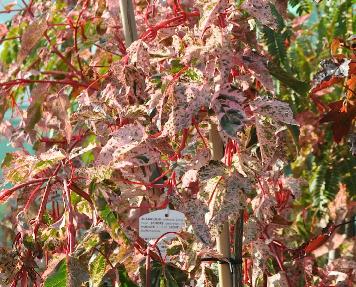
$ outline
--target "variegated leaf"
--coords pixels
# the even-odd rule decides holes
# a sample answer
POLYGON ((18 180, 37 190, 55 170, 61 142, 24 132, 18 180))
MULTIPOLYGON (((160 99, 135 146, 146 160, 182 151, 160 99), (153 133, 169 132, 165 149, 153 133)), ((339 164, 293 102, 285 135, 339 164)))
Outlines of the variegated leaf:
POLYGON ((202 9, 203 14, 202 15, 200 21, 200 29, 201 33, 205 33, 204 32, 210 25, 214 23, 214 21, 218 18, 219 14, 220 13, 224 12, 225 9, 228 8, 229 4, 229 0, 213 0, 215 1, 210 1, 206 3, 202 9))
POLYGON ((237 92, 230 88, 225 87, 215 93, 212 101, 211 106, 217 116, 221 130, 225 132, 227 136, 233 139, 237 139, 237 133, 241 131, 245 124, 245 113, 241 105, 245 98, 242 93, 237 92))
POLYGON ((281 271, 276 274, 267 278, 267 286, 270 287, 281 287, 290 286, 290 284, 288 282, 285 272, 281 271))
POLYGON ((150 165, 159 161, 161 156, 160 152, 150 145, 145 143, 135 147, 134 147, 123 154, 120 150, 115 150, 113 157, 113 167, 116 168, 135 167, 146 166, 150 165))
POLYGON ((255 217, 251 216, 248 220, 246 224, 244 225, 243 234, 243 243, 247 245, 248 244, 257 239, 259 234, 261 231, 261 229, 255 217))
POLYGON ((200 181, 205 181, 210 179, 211 178, 224 175, 226 166, 220 161, 212 160, 210 160, 208 164, 200 168, 198 172, 198 177, 200 181))
POLYGON ((254 51, 250 49, 245 49, 240 59, 241 59, 242 64, 251 74, 253 76, 260 82, 267 91, 274 92, 274 87, 272 78, 270 72, 268 71, 267 64, 267 58, 254 51))
POLYGON ((145 131, 143 126, 139 124, 130 124, 122 127, 110 135, 113 135, 102 149, 99 155, 97 162, 99 164, 104 164, 102 165, 108 164, 113 161, 114 157, 116 158, 126 153, 135 147, 142 143, 145 138, 145 131))
POLYGON ((51 103, 51 110, 53 114, 57 117, 61 124, 60 129, 64 131, 64 134, 68 144, 69 143, 70 143, 72 135, 72 126, 71 126, 67 110, 68 110, 70 106, 70 102, 68 97, 69 96, 65 94, 64 89, 64 87, 56 96, 51 103))
POLYGON ((266 263, 268 258, 270 254, 270 251, 268 245, 261 239, 257 239, 252 246, 252 259, 253 263, 252 272, 252 285, 253 287, 257 287, 258 280, 263 274, 266 268, 266 263))
POLYGON ((193 84, 177 83, 174 88, 174 93, 173 91, 174 98, 168 120, 164 126, 162 135, 169 135, 174 136, 180 131, 191 126, 192 120, 199 112, 202 107, 208 107, 210 99, 209 96, 209 91, 207 86, 194 83, 193 84))
POLYGON ((246 206, 246 196, 243 191, 246 189, 250 190, 251 188, 246 184, 246 180, 239 176, 234 174, 230 176, 226 179, 226 190, 223 196, 223 200, 217 212, 214 216, 209 223, 210 226, 219 228, 224 222, 228 221, 230 216, 232 221, 236 220, 239 214, 240 210, 243 210, 246 206))
POLYGON ((149 72, 150 68, 150 56, 148 50, 148 46, 141 40, 136 40, 138 41, 133 42, 127 50, 129 57, 130 64, 135 64, 137 68, 141 68, 143 72, 149 72))
POLYGON ((176 208, 178 210, 184 213, 186 217, 189 222, 193 227, 195 234, 200 241, 207 245, 212 246, 212 240, 209 228, 205 221, 205 216, 209 211, 209 210, 205 203, 198 199, 191 199, 186 202, 182 202, 179 197, 175 195, 171 195, 169 198, 172 203, 176 208))
POLYGON ((288 103, 273 99, 264 99, 259 97, 252 102, 250 104, 252 111, 260 115, 271 117, 275 121, 287 124, 294 125, 298 125, 294 118, 293 117, 293 113, 288 103))
POLYGON ((264 166, 268 166, 274 158, 276 151, 277 145, 276 132, 279 127, 272 123, 267 119, 260 116, 255 115, 255 119, 256 131, 260 148, 261 155, 264 166))
POLYGON ((266 0, 245 0, 241 6, 241 8, 248 12, 251 15, 256 19, 262 23, 262 24, 267 26, 274 30, 278 30, 278 26, 276 17, 272 14, 271 5, 270 1, 266 0))

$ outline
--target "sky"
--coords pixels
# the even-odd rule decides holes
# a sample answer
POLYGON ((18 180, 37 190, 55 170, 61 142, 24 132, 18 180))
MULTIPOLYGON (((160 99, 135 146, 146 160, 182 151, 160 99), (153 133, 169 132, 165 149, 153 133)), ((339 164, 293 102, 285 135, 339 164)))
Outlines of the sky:
MULTIPOLYGON (((21 2, 21 0, 20 1, 8 0, 0 0, 0 11, 4 11, 5 10, 4 7, 9 4, 12 3, 17 3, 17 5, 14 6, 13 9, 17 9, 24 6, 23 5, 21 2), (21 4, 18 4, 19 2, 21 4)), ((0 23, 3 23, 11 18, 15 14, 15 12, 13 13, 1 13, 0 16, 0 23)))

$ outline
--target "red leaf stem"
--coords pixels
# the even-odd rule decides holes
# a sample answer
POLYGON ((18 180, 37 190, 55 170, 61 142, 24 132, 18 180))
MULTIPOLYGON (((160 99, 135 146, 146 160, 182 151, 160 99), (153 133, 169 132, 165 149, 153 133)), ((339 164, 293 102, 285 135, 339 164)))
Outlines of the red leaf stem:
POLYGON ((78 32, 79 22, 84 11, 85 10, 81 10, 79 14, 75 26, 73 23, 71 19, 69 17, 68 20, 70 25, 74 31, 73 30, 74 36, 74 47, 76 54, 78 64, 82 78, 84 79, 86 78, 84 74, 83 69, 82 63, 79 55, 78 42, 78 32))
POLYGON ((44 195, 43 195, 39 210, 35 220, 34 233, 35 237, 37 237, 37 233, 40 225, 41 224, 43 215, 45 211, 49 195, 51 191, 50 185, 48 180, 46 187, 45 188, 44 195))
POLYGON ((186 127, 183 131, 181 140, 180 145, 178 149, 173 156, 172 155, 169 159, 174 161, 175 160, 181 157, 181 151, 185 148, 188 136, 188 130, 186 127))
POLYGON ((71 254, 75 251, 76 232, 74 224, 74 215, 72 204, 71 205, 70 191, 68 188, 68 184, 65 178, 63 181, 64 195, 66 208, 68 212, 67 237, 68 235, 67 252, 68 250, 70 255, 71 254))
POLYGON ((19 78, 21 79, 17 79, 1 83, 0 82, 0 87, 9 87, 22 84, 41 83, 59 84, 64 85, 70 85, 74 87, 83 87, 88 88, 91 86, 90 85, 75 81, 69 80, 47 80, 49 79, 41 80, 35 80, 25 79, 19 78))
POLYGON ((85 192, 81 189, 74 183, 72 182, 73 183, 69 185, 69 188, 74 192, 89 202, 90 205, 93 205, 92 199, 91 199, 90 195, 85 192))
POLYGON ((217 183, 216 184, 213 191, 212 192, 209 198, 208 202, 208 206, 210 206, 210 204, 213 198, 218 185, 219 185, 219 184, 223 177, 221 176, 217 183))
POLYGON ((167 235, 171 234, 175 234, 175 235, 179 236, 181 235, 177 232, 169 231, 171 232, 167 232, 163 234, 155 240, 154 245, 153 243, 152 247, 156 248, 156 247, 159 242, 160 241, 167 235))
MULTIPOLYGON (((279 253, 276 249, 274 244, 269 244, 268 246, 271 251, 273 254, 277 262, 280 269, 280 270, 285 272, 285 269, 283 263, 283 259, 282 259, 280 254, 279 253)), ((286 280, 287 280, 288 287, 290 287, 292 286, 288 276, 286 276, 286 280)), ((269 239, 268 233, 264 232, 263 236, 267 238, 265 239, 269 239)))
POLYGON ((196 122, 194 118, 192 121, 195 128, 199 136, 202 140, 203 143, 206 149, 207 148, 208 150, 208 145, 205 140, 205 139, 201 133, 200 128, 199 130, 199 126, 196 122))
POLYGON ((180 13, 181 15, 176 16, 172 18, 164 20, 151 27, 148 27, 147 31, 142 34, 141 33, 140 39, 144 40, 145 41, 150 41, 154 39, 157 35, 157 32, 161 29, 173 27, 176 27, 184 23, 188 18, 189 17, 196 17, 200 16, 200 15, 199 11, 187 12, 181 11, 180 13))
POLYGON ((38 192, 41 188, 42 184, 46 181, 44 180, 40 182, 31 193, 26 203, 24 210, 24 212, 26 212, 35 198, 38 192))
POLYGON ((30 180, 27 182, 20 184, 17 185, 11 188, 3 190, 0 194, 0 203, 7 199, 8 197, 12 195, 12 193, 19 189, 29 185, 35 184, 41 182, 43 182, 49 179, 47 178, 38 178, 40 179, 36 179, 30 180))
POLYGON ((65 64, 67 64, 70 69, 81 78, 82 76, 81 72, 76 69, 57 48, 56 46, 51 43, 51 40, 48 35, 46 31, 44 34, 44 36, 52 48, 53 52, 59 56, 65 64))
POLYGON ((39 210, 35 220, 34 233, 35 237, 37 236, 37 232, 42 221, 42 218, 46 208, 46 206, 50 192, 51 192, 50 184, 49 182, 51 178, 56 176, 58 173, 62 165, 62 162, 58 164, 51 177, 49 178, 45 188, 44 195, 43 195, 39 210))

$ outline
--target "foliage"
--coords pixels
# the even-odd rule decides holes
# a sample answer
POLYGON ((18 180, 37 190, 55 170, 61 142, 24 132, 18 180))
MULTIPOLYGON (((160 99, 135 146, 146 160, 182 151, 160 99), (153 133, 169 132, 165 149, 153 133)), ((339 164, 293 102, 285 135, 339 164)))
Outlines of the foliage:
POLYGON ((242 259, 244 273, 243 281, 246 286, 350 286, 355 283, 353 243, 339 233, 344 222, 353 217, 356 185, 355 132, 356 101, 355 22, 351 0, 327 1, 208 0, 184 1, 135 1, 135 16, 139 39, 130 45, 125 44, 117 0, 22 1, 22 7, 7 5, 4 12, 18 12, 13 18, 0 26, 1 46, 0 131, 14 149, 2 161, 3 181, 0 193, 0 203, 8 212, 1 225, 0 286, 168 286, 217 286, 216 261, 227 263, 232 258, 225 258, 214 249, 215 240, 224 222, 234 222, 243 215, 244 231, 242 259), (138 223, 140 215, 167 207, 184 212, 186 219, 186 227, 167 243, 167 257, 162 257, 153 244, 148 244, 139 236, 138 223), (212 160, 209 148, 209 131, 216 126, 224 146, 223 160, 212 160), (325 253, 338 247, 342 257, 328 263, 325 253))

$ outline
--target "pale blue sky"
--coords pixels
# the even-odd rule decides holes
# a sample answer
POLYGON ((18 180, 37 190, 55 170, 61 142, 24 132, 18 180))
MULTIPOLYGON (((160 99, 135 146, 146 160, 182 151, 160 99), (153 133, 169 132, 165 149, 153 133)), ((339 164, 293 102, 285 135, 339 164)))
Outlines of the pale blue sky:
MULTIPOLYGON (((4 6, 8 5, 7 4, 16 2, 18 4, 12 8, 14 9, 18 9, 23 7, 21 0, 17 1, 11 0, 0 0, 0 10, 2 11, 4 10, 4 6)), ((0 23, 3 23, 8 20, 15 14, 17 14, 14 12, 12 13, 6 13, 0 14, 0 23)), ((24 1, 26 2, 28 0, 24 1)))

